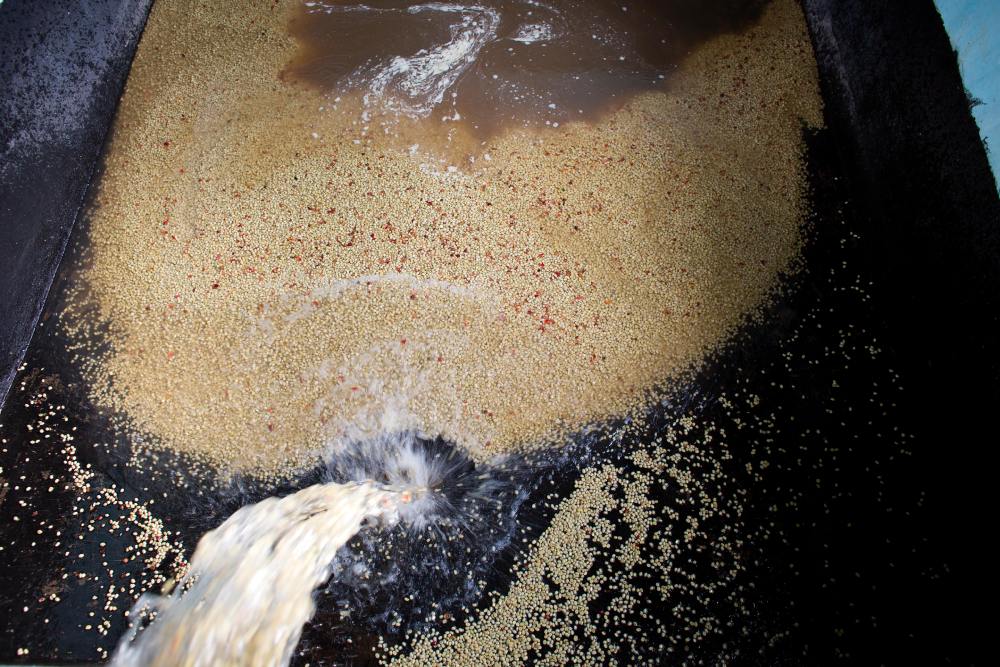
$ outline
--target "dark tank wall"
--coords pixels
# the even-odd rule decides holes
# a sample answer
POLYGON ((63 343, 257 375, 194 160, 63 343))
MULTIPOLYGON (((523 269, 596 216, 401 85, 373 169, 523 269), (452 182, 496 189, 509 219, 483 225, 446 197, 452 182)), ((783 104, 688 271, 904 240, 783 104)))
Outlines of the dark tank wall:
POLYGON ((804 0, 820 70, 828 121, 849 172, 847 188, 860 204, 859 225, 876 308, 891 343, 893 359, 906 389, 901 407, 913 439, 914 479, 895 480, 896 485, 923 489, 927 540, 921 549, 934 554, 939 566, 918 584, 890 587, 879 592, 875 605, 917 635, 915 645, 949 656, 954 664, 975 664, 985 631, 984 617, 970 603, 984 586, 986 544, 983 529, 991 484, 985 460, 995 439, 991 419, 1000 398, 1000 201, 959 72, 956 55, 933 3, 861 0, 804 0))
POLYGON ((105 0, 38 2, 27 0, 7 0, 0 4, 0 406, 27 348, 94 170, 152 0, 105 0))

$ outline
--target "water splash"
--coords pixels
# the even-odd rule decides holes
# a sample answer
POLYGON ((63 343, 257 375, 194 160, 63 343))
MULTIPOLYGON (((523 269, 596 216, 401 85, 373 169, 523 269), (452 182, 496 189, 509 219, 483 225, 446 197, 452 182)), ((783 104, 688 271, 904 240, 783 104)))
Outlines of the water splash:
POLYGON ((134 632, 122 639, 111 664, 116 667, 238 665, 246 667, 288 665, 305 624, 315 612, 312 592, 331 576, 337 551, 369 521, 391 524, 398 520, 401 507, 420 499, 421 489, 389 489, 367 482, 316 484, 284 498, 271 498, 236 511, 223 525, 203 536, 191 561, 190 571, 170 595, 143 595, 132 610, 134 632))
POLYGON ((497 457, 479 471, 470 458, 459 449, 441 440, 421 438, 413 431, 382 434, 363 443, 355 443, 327 456, 324 462, 328 474, 336 481, 355 481, 372 480, 389 488, 421 490, 411 501, 400 506, 398 510, 404 526, 411 531, 420 531, 432 525, 439 530, 456 521, 469 522, 478 518, 483 511, 477 505, 484 503, 500 505, 503 490, 513 485, 512 466, 506 467, 507 459, 497 457))

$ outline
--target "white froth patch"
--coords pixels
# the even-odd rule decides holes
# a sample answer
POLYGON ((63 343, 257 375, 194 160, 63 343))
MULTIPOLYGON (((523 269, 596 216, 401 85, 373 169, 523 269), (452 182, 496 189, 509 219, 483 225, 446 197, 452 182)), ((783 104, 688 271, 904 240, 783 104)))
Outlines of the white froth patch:
POLYGON ((557 36, 555 31, 551 25, 544 23, 522 25, 515 35, 510 39, 521 43, 530 44, 539 42, 550 41, 557 36))
POLYGON ((378 105, 387 110, 417 118, 427 117, 435 107, 442 102, 446 93, 473 64, 484 46, 496 39, 501 17, 496 9, 478 5, 455 5, 440 3, 428 3, 409 7, 406 11, 411 14, 434 12, 454 14, 457 20, 449 26, 450 39, 443 44, 424 49, 411 56, 395 56, 388 61, 376 66, 373 72, 362 69, 352 75, 351 80, 367 81, 368 92, 363 97, 366 108, 378 105))

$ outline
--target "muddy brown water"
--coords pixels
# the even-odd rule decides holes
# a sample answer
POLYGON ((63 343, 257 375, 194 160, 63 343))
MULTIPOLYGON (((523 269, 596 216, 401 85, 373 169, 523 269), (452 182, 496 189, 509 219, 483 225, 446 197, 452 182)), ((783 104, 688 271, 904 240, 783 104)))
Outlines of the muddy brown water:
POLYGON ((668 84, 670 73, 693 47, 717 34, 742 30, 758 18, 763 0, 675 0, 671 2, 615 0, 502 0, 455 2, 418 2, 399 0, 375 0, 365 3, 341 0, 304 2, 288 26, 301 48, 282 76, 316 87, 336 101, 341 94, 361 93, 368 109, 414 118, 430 118, 465 125, 475 137, 486 138, 509 126, 537 127, 590 118, 618 107, 634 94, 668 84))

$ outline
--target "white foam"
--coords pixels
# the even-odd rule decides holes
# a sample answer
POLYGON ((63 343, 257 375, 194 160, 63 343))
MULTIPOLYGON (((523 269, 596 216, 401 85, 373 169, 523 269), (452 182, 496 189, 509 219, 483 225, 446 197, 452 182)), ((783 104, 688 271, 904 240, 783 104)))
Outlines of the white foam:
MULTIPOLYGON (((496 8, 478 4, 454 4, 442 2, 421 3, 404 8, 376 8, 365 4, 335 5, 318 2, 309 2, 309 11, 336 12, 406 13, 416 15, 435 13, 452 17, 448 27, 449 37, 446 42, 424 48, 411 55, 396 55, 374 63, 370 61, 359 67, 345 80, 347 87, 364 89, 363 98, 366 120, 375 110, 415 118, 426 118, 450 94, 453 99, 458 95, 452 88, 475 63, 484 47, 498 40, 501 12, 496 8)), ((560 30, 550 21, 533 21, 518 27, 509 40, 523 44, 531 44, 554 40, 560 36, 560 30)), ((560 22, 559 10, 542 2, 524 0, 526 4, 540 8, 552 14, 556 24, 560 22)), ((443 117, 448 121, 460 118, 456 115, 443 117)))
POLYGON ((380 106, 384 109, 412 117, 419 118, 428 116, 434 107, 442 102, 446 93, 473 64, 484 46, 495 39, 500 22, 500 13, 495 9, 479 5, 456 5, 441 3, 428 3, 409 7, 406 11, 411 14, 438 12, 456 15, 457 20, 449 26, 450 39, 445 43, 419 51, 411 56, 396 56, 375 67, 372 73, 363 68, 352 75, 352 79, 368 80, 368 91, 363 97, 366 107, 380 106))
POLYGON ((546 23, 537 23, 535 24, 528 24, 521 26, 515 35, 510 39, 522 43, 529 44, 546 41, 551 41, 557 37, 557 33, 551 25, 546 23))

